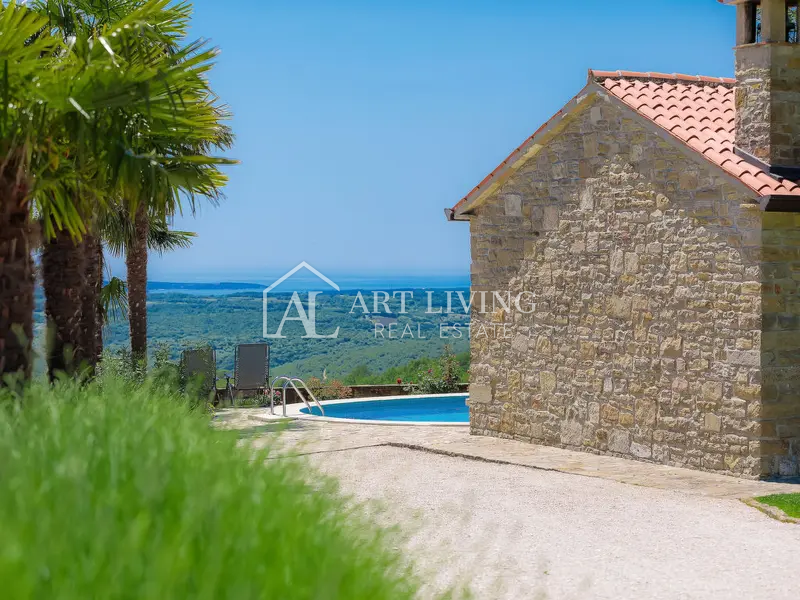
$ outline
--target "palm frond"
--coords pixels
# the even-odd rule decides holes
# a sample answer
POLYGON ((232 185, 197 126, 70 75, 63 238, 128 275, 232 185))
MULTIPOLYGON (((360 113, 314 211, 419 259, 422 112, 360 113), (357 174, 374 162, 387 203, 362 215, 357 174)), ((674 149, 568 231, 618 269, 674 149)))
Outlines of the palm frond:
POLYGON ((13 1, 0 4, 0 171, 10 166, 26 176, 34 213, 42 216, 46 236, 61 228, 79 236, 85 229, 85 220, 114 209, 112 205, 120 199, 131 214, 143 202, 153 214, 164 220, 187 207, 193 213, 198 200, 220 201, 227 178, 220 168, 236 162, 212 153, 229 148, 233 141, 228 108, 212 93, 207 78, 218 51, 203 40, 184 42, 192 9, 188 3, 165 0, 35 0, 29 7, 13 1))
POLYGON ((109 281, 103 285, 100 294, 100 298, 101 314, 104 324, 114 321, 123 320, 127 318, 128 312, 128 304, 127 287, 126 282, 117 277, 111 277, 109 281))
POLYGON ((167 223, 159 219, 151 218, 148 233, 148 249, 157 252, 159 255, 179 249, 190 248, 197 234, 193 232, 174 230, 170 229, 167 223))

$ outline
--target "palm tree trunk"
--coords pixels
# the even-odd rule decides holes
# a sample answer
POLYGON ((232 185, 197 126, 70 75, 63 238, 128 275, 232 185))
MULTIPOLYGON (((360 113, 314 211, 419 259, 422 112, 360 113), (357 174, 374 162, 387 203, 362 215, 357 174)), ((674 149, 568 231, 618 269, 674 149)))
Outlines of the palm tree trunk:
POLYGON ((76 242, 68 232, 59 230, 53 238, 44 242, 42 256, 42 273, 48 331, 47 342, 47 355, 48 373, 52 381, 58 371, 74 374, 84 367, 85 354, 82 345, 82 298, 85 285, 85 254, 83 242, 76 242))
POLYGON ((132 356, 135 360, 145 362, 147 355, 147 310, 146 303, 147 289, 147 244, 149 225, 149 221, 146 208, 143 204, 139 204, 134 221, 134 230, 133 237, 127 247, 126 260, 129 309, 129 319, 132 356))
POLYGON ((83 249, 85 256, 85 285, 83 286, 81 302, 82 306, 81 325, 81 346, 92 372, 94 371, 100 359, 102 352, 102 322, 100 308, 100 292, 102 285, 103 253, 100 239, 92 234, 84 236, 83 249))
MULTIPOLYGON (((0 375, 19 373, 25 380, 30 377, 32 364, 31 343, 33 335, 34 284, 34 267, 31 255, 32 226, 26 185, 14 176, 15 169, 8 167, 0 177, 0 375)), ((4 383, 0 376, 0 386, 4 383)))

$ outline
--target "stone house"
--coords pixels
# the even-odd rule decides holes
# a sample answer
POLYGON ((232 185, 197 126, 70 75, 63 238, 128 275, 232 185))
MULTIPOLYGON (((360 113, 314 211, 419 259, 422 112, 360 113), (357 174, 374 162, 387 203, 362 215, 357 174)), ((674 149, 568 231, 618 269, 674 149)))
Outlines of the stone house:
POLYGON ((449 220, 470 222, 473 293, 503 290, 532 293, 536 304, 532 313, 513 306, 483 313, 472 308, 470 418, 471 432, 753 478, 800 474, 800 210, 800 92, 800 47, 793 18, 798 3, 785 0, 724 0, 737 8, 736 79, 654 73, 590 71, 587 86, 446 214, 449 220), (475 335, 476 328, 494 323, 508 324, 504 336, 475 335))

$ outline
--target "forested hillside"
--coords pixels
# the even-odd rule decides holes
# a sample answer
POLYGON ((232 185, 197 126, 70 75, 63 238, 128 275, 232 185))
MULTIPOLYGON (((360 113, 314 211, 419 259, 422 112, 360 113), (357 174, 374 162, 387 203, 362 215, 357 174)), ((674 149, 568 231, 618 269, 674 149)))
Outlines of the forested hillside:
MULTIPOLYGON (((271 367, 274 374, 291 373, 302 377, 319 376, 326 370, 328 376, 344 378, 355 370, 375 375, 394 367, 399 367, 421 358, 438 356, 446 343, 458 354, 469 349, 467 326, 469 319, 455 298, 456 313, 446 314, 447 299, 444 292, 434 292, 431 303, 434 312, 442 308, 442 313, 428 313, 428 298, 425 290, 413 290, 413 299, 407 295, 405 314, 401 314, 399 297, 388 300, 388 307, 380 304, 376 313, 371 291, 363 293, 364 304, 359 303, 356 292, 319 295, 316 304, 316 330, 319 335, 329 335, 339 327, 337 339, 303 339, 305 332, 300 321, 287 321, 282 331, 285 338, 267 340, 271 347, 271 367), (446 328, 455 325, 461 328, 458 332, 446 328), (440 338, 440 326, 445 334, 440 338)), ((239 343, 264 342, 262 297, 259 293, 205 296, 176 293, 150 294, 148 304, 148 334, 151 350, 159 343, 168 345, 172 359, 178 359, 183 348, 209 343, 217 350, 218 370, 233 370, 234 348, 239 343)), ((269 299, 268 310, 269 333, 275 333, 290 301, 290 294, 281 294, 269 299)), ((106 347, 121 348, 128 344, 127 322, 116 322, 106 329, 106 347)), ((294 306, 288 316, 298 317, 294 306)), ((306 294, 300 294, 305 309, 306 294)))

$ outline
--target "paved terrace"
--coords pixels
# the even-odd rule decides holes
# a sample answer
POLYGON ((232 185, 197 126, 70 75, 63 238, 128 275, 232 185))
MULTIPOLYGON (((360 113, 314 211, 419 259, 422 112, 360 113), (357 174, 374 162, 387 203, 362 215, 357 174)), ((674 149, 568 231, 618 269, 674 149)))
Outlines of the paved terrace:
MULTIPOLYGON (((627 484, 717 498, 740 499, 772 494, 800 492, 800 481, 788 483, 743 480, 728 476, 555 448, 496 438, 470 435, 467 427, 395 426, 337 423, 300 419, 290 423, 280 437, 283 452, 293 455, 308 455, 376 447, 404 448, 475 460, 604 479, 627 484)), ((271 427, 264 427, 269 417, 264 409, 223 410, 218 417, 221 426, 239 429, 250 429, 257 434, 271 427)), ((274 437, 265 433, 256 443, 269 443, 274 437)))
MULTIPOLYGON (((797 555, 800 550, 800 525, 778 522, 739 501, 740 497, 800 490, 800 485, 745 481, 723 476, 525 444, 520 442, 469 436, 466 428, 394 426, 314 422, 295 421, 277 438, 285 455, 302 455, 321 472, 336 476, 344 493, 370 509, 380 524, 397 527, 397 547, 414 560, 415 568, 425 583, 423 598, 434 597, 445 590, 468 588, 474 599, 573 598, 650 600, 699 599, 797 600, 797 555)), ((275 443, 274 424, 263 423, 264 410, 241 410, 220 414, 219 425, 238 429, 256 444, 275 443)))

